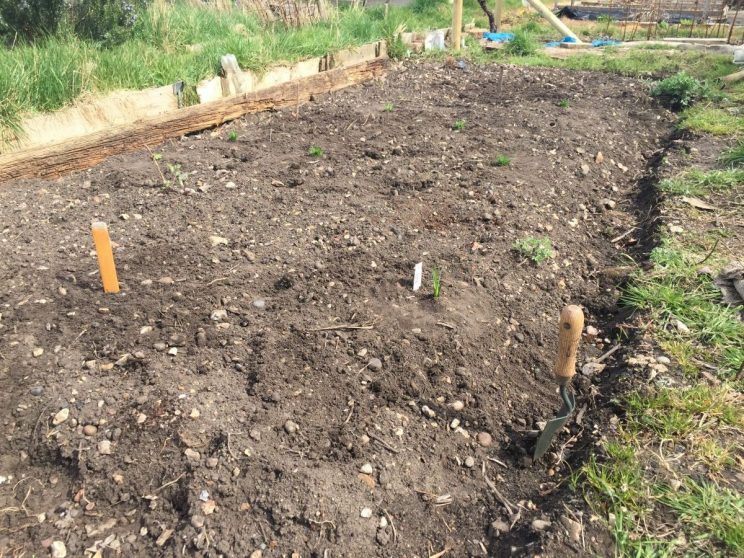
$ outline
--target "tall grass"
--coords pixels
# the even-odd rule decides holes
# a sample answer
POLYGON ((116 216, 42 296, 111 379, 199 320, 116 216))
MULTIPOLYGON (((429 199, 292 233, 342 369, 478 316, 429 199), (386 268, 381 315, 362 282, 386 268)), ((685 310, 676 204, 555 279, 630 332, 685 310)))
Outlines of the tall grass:
MULTIPOLYGON (((390 37, 397 31, 449 26, 449 7, 436 1, 422 0, 419 12, 409 8, 391 8, 386 17, 384 8, 334 10, 328 20, 297 28, 261 22, 256 16, 238 11, 217 11, 176 3, 163 12, 153 9, 139 19, 130 39, 123 43, 108 48, 70 36, 53 36, 35 43, 0 49, 0 140, 13 136, 24 114, 56 110, 87 94, 99 94, 118 89, 138 89, 169 84, 182 79, 189 86, 218 73, 220 56, 232 52, 242 67, 260 73, 273 63, 291 62, 390 37)), ((469 13, 478 14, 475 0, 467 0, 469 13)))

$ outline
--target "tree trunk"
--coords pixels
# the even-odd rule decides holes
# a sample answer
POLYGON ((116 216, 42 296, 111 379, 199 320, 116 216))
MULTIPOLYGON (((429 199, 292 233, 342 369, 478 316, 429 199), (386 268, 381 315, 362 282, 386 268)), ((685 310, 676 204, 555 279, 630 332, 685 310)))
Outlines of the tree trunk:
POLYGON ((496 32, 497 28, 493 12, 489 9, 487 4, 487 0, 477 0, 481 8, 486 15, 488 19, 489 23, 489 28, 490 32, 496 32))

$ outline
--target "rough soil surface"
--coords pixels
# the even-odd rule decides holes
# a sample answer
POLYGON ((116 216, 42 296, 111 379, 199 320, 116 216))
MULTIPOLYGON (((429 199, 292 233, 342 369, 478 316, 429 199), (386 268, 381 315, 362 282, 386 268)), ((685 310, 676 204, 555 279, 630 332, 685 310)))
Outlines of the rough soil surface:
POLYGON ((671 127, 669 115, 649 101, 640 82, 601 74, 506 67, 453 67, 416 62, 393 68, 385 81, 340 92, 297 110, 263 114, 152 149, 163 156, 155 163, 148 150, 112 159, 90 171, 59 180, 4 184, 0 189, 0 381, 3 433, 0 444, 0 556, 66 555, 141 556, 434 556, 532 556, 613 555, 610 542, 566 480, 591 441, 593 380, 579 374, 576 384, 580 417, 558 436, 552 452, 533 465, 528 457, 538 429, 561 405, 550 373, 557 344, 557 316, 564 303, 584 304, 592 331, 584 337, 579 363, 608 349, 601 329, 615 298, 612 270, 620 264, 618 245, 611 242, 634 224, 636 183, 671 127), (103 295, 88 226, 94 219, 109 222, 123 292, 103 295), (512 251, 514 241, 529 236, 551 238, 556 256, 538 267, 512 251), (431 270, 443 269, 442 297, 432 299, 431 270), (424 261, 424 287, 412 292, 413 267, 424 261), (512 157, 510 166, 491 165, 500 153, 512 157), (307 154, 312 145, 325 150, 319 159, 307 154), (457 119, 466 120, 464 131, 452 130, 457 119))

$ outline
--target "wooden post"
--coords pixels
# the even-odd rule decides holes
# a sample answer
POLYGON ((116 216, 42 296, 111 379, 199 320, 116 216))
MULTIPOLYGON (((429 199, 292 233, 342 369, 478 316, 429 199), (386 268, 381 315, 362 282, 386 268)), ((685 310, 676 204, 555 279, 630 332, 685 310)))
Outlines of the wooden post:
POLYGON ((115 265, 113 256, 112 247, 107 226, 104 222, 93 222, 91 229, 98 260, 101 279, 105 293, 118 293, 120 289, 115 265))
POLYGON ((526 0, 529 4, 543 16, 553 27, 564 35, 571 37, 578 43, 582 42, 576 35, 539 0, 526 0))
POLYGON ((452 47, 455 52, 459 52, 461 49, 462 25, 463 5, 463 0, 454 0, 452 31, 452 47))
POLYGON ((496 0, 495 13, 495 23, 497 31, 501 33, 502 27, 502 17, 504 9, 504 0, 496 0))
POLYGON ((740 8, 741 7, 737 5, 735 14, 730 27, 727 39, 727 44, 731 44, 732 35, 738 18, 740 8))

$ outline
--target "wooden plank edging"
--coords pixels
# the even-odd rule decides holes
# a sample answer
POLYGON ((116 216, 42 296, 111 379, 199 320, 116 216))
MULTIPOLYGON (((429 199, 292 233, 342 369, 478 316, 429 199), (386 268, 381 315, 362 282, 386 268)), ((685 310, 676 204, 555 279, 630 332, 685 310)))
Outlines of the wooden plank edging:
POLYGON ((0 182, 21 178, 53 178, 71 172, 90 168, 112 155, 121 154, 162 143, 167 139, 216 126, 246 114, 303 104, 316 95, 332 92, 383 76, 387 67, 387 58, 379 58, 355 65, 325 71, 312 76, 285 83, 260 91, 242 94, 208 103, 191 106, 159 116, 120 126, 78 138, 62 144, 35 148, 0 156, 0 182))

